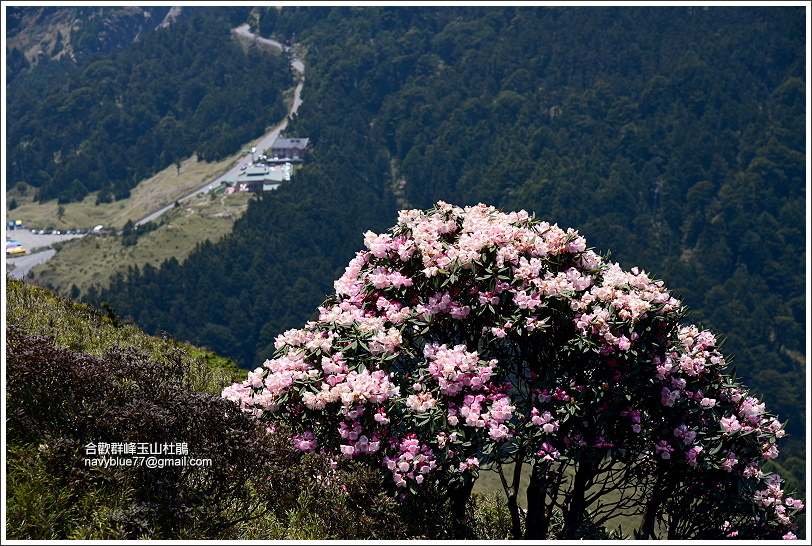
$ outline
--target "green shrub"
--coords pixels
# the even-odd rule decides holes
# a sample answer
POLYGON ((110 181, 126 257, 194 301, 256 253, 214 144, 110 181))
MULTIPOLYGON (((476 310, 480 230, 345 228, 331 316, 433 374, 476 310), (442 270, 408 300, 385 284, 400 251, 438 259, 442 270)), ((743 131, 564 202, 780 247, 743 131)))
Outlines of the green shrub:
MULTIPOLYGON (((223 536, 230 527, 241 520, 259 517, 270 509, 266 498, 290 490, 285 469, 293 464, 294 452, 229 403, 211 394, 192 391, 182 383, 183 368, 147 360, 132 348, 112 348, 104 358, 76 353, 55 346, 51 338, 30 335, 11 325, 7 330, 8 442, 16 446, 43 445, 43 461, 58 487, 70 486, 78 494, 104 487, 131 488, 132 498, 125 508, 109 511, 106 524, 122 530, 126 538, 173 538, 183 534, 212 538, 223 536), (86 467, 86 445, 104 443, 188 443, 188 457, 212 460, 209 467, 173 466, 152 469, 142 466, 103 469, 86 467)), ((69 509, 82 528, 91 513, 77 514, 78 507, 69 509)), ((55 527, 52 532, 65 539, 73 530, 73 526, 55 527)))
POLYGON ((495 491, 484 494, 473 493, 469 506, 469 525, 472 533, 478 540, 507 540, 511 538, 511 517, 506 502, 505 496, 501 492, 495 491))
POLYGON ((7 323, 19 326, 31 334, 40 334, 54 337, 54 345, 79 353, 102 356, 112 347, 134 347, 150 359, 184 367, 183 381, 193 390, 219 394, 224 386, 245 375, 233 362, 210 351, 179 342, 166 335, 158 337, 148 335, 134 325, 121 322, 111 307, 103 312, 88 304, 83 304, 59 296, 48 290, 8 278, 6 290, 7 302, 6 307, 7 323))
POLYGON ((40 288, 11 280, 7 286, 7 524, 12 539, 252 539, 407 538, 398 503, 383 491, 378 474, 342 462, 335 469, 326 456, 302 456, 288 444, 288 434, 273 433, 217 394, 236 374, 232 362, 204 349, 193 348, 167 338, 150 337, 129 324, 115 326, 91 306, 77 304, 40 288), (89 467, 84 464, 88 443, 179 442, 188 442, 189 457, 212 459, 211 467, 171 467, 151 469, 144 467, 89 467))

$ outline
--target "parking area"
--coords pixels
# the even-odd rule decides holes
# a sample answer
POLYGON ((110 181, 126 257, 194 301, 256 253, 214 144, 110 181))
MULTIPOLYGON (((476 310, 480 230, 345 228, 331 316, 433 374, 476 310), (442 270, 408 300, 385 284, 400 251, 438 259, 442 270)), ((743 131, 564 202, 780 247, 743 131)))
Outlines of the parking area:
POLYGON ((6 240, 11 240, 18 241, 30 252, 39 248, 49 247, 56 242, 82 237, 85 233, 74 232, 68 233, 59 233, 55 232, 47 233, 33 232, 27 229, 16 229, 12 230, 6 230, 6 240))

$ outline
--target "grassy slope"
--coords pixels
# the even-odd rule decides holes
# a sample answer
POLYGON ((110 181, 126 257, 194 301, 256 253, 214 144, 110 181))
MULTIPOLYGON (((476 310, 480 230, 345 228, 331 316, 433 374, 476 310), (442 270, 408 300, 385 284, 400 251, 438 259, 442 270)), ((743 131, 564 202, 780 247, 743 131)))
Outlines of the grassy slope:
POLYGON ((8 213, 10 219, 21 219, 32 229, 88 229, 100 224, 109 227, 121 229, 129 219, 134 222, 188 194, 223 173, 243 156, 240 154, 222 161, 209 163, 197 161, 193 156, 182 162, 179 170, 173 165, 142 182, 131 192, 129 199, 96 205, 96 193, 89 194, 82 202, 62 204, 63 214, 59 215, 60 206, 55 199, 41 204, 35 201, 36 190, 27 186, 24 191, 16 187, 7 189, 6 195, 8 204, 13 198, 19 206, 8 213))
POLYGON ((240 193, 226 196, 221 193, 197 196, 185 201, 159 218, 160 227, 139 237, 136 245, 124 247, 120 237, 114 234, 92 235, 58 244, 58 252, 51 260, 32 269, 34 283, 68 295, 74 284, 83 294, 90 285, 105 286, 116 272, 120 271, 125 273, 130 266, 142 267, 147 264, 157 267, 167 259, 173 257, 182 262, 198 243, 208 240, 214 242, 231 231, 233 224, 246 209, 252 194, 240 193))
MULTIPOLYGON (((116 325, 115 320, 91 307, 57 295, 46 289, 7 278, 6 324, 21 327, 30 334, 52 336, 54 345, 75 352, 103 357, 113 347, 134 347, 138 354, 159 362, 166 362, 169 355, 180 359, 185 368, 184 383, 191 390, 219 394, 224 386, 245 378, 245 371, 237 370, 235 364, 203 349, 173 340, 147 335, 131 324, 116 325)), ((111 514, 127 509, 132 502, 132 491, 104 481, 79 494, 71 484, 57 483, 47 445, 22 445, 14 443, 6 446, 9 467, 7 475, 9 518, 17 527, 10 528, 10 538, 17 538, 20 524, 40 539, 56 538, 91 539, 121 539, 123 531, 115 525, 111 514)), ((367 533, 377 525, 383 530, 391 523, 397 507, 391 502, 382 502, 376 490, 363 501, 375 503, 369 515, 364 515, 341 488, 340 481, 332 485, 328 481, 311 481, 306 488, 299 490, 292 505, 283 507, 281 512, 269 512, 256 519, 239 523, 225 537, 236 540, 320 540, 332 538, 352 538, 355 533, 367 533), (369 518, 381 518, 377 523, 369 518)), ((506 529, 506 514, 493 503, 481 502, 471 522, 483 539, 502 538, 492 523, 498 520, 500 529, 506 529)), ((291 473, 309 472, 316 468, 305 465, 284 471, 291 473)), ((175 538, 204 539, 213 537, 182 534, 175 538)), ((344 474, 336 474, 336 480, 344 480, 344 474)), ((153 538, 147 532, 142 538, 153 538)))
MULTIPOLYGON (((173 340, 149 336, 133 325, 116 325, 114 320, 91 307, 57 295, 46 289, 7 278, 5 323, 22 328, 30 334, 52 336, 54 345, 79 353, 103 357, 113 347, 134 347, 138 354, 158 362, 167 362, 167 357, 179 358, 185 368, 183 384, 191 390, 219 395, 224 386, 245 378, 245 372, 237 369, 235 364, 206 350, 173 340)), ((121 539, 123 531, 110 514, 126 509, 133 502, 131 490, 119 486, 117 482, 101 480, 98 485, 80 494, 69 484, 61 484, 53 469, 47 445, 6 444, 8 465, 7 486, 8 519, 11 523, 9 538, 16 539, 32 536, 42 539, 71 539, 121 539), (23 527, 26 534, 19 535, 23 527)), ((265 517, 237 524, 228 537, 236 539, 315 539, 325 532, 321 520, 315 518, 306 529, 300 529, 267 513, 265 517)), ((306 506, 294 512, 291 521, 299 521, 306 517, 308 510, 306 506)), ((194 536, 185 538, 206 539, 212 537, 194 536)), ((141 538, 153 538, 147 533, 141 538)))
POLYGON ((157 361, 166 361, 166 355, 180 351, 190 371, 191 389, 219 395, 224 387, 244 378, 247 373, 238 369, 236 364, 209 351, 183 342, 151 336, 129 323, 117 328, 111 319, 91 306, 61 297, 46 289, 7 278, 5 324, 19 326, 31 334, 53 336, 55 345, 75 352, 103 357, 113 346, 131 347, 157 361))
MULTIPOLYGON (((74 284, 83 292, 92 284, 104 286, 117 271, 126 271, 129 266, 159 265, 167 258, 174 257, 182 262, 198 243, 208 240, 215 241, 230 231, 235 220, 242 215, 251 196, 243 193, 225 196, 220 193, 215 197, 199 196, 189 199, 157 220, 161 227, 139 238, 137 246, 124 247, 117 236, 90 236, 57 245, 59 252, 47 262, 32 269, 36 283, 66 295, 74 284)), ((95 192, 80 202, 60 205, 55 200, 40 204, 34 200, 36 189, 16 187, 8 190, 6 204, 15 199, 18 206, 7 214, 10 219, 21 219, 32 229, 88 229, 98 225, 120 230, 128 220, 136 222, 151 212, 172 203, 219 176, 242 157, 240 153, 229 159, 214 163, 198 162, 194 156, 182 162, 179 170, 174 164, 139 184, 128 199, 96 205, 95 192)))

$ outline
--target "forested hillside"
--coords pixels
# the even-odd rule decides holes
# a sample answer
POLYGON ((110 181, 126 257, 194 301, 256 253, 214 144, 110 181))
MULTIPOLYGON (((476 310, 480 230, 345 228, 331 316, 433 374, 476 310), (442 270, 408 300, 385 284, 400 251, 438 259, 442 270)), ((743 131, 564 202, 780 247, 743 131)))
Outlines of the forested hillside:
POLYGON ((87 56, 123 48, 138 40, 144 33, 161 25, 165 19, 182 19, 192 14, 194 8, 171 10, 170 6, 149 6, 143 7, 125 6, 49 6, 8 6, 5 11, 7 59, 7 83, 11 82, 19 73, 33 66, 59 60, 64 57, 79 62, 87 56))
POLYGON ((109 290, 90 294, 89 300, 109 302, 150 330, 164 330, 205 345, 251 368, 272 354, 274 336, 309 319, 361 244, 363 232, 393 226, 399 207, 426 208, 439 199, 458 205, 482 202, 509 210, 525 209, 548 221, 579 230, 601 253, 610 251, 624 267, 640 266, 662 280, 693 309, 692 320, 727 338, 724 353, 734 355, 738 373, 789 426, 783 462, 797 477, 803 474, 805 407, 805 140, 804 9, 791 7, 507 8, 287 8, 265 19, 260 30, 306 46, 308 68, 303 105, 287 133, 311 138, 315 148, 292 184, 254 201, 228 238, 201 247, 181 266, 173 261, 116 279, 109 290))
POLYGON ((38 201, 58 199, 61 203, 80 200, 91 192, 98 192, 97 203, 125 198, 139 181, 196 153, 200 159, 216 160, 238 151, 242 144, 264 133, 266 126, 284 117, 286 110, 281 92, 292 86, 292 74, 285 57, 258 51, 255 47, 243 48, 229 30, 244 20, 250 8, 197 10, 191 17, 145 33, 136 43, 112 52, 80 55, 77 61, 67 57, 21 70, 7 87, 8 148, 6 154, 8 188, 22 181, 38 189, 38 201))

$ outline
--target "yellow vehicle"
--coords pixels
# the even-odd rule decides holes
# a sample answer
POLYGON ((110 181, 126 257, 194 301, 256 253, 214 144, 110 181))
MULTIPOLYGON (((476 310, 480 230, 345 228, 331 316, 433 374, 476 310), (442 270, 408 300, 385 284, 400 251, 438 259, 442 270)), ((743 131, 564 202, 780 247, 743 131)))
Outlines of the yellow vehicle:
POLYGON ((6 241, 6 253, 7 257, 11 257, 24 255, 28 252, 26 250, 22 245, 22 244, 16 241, 6 241))

